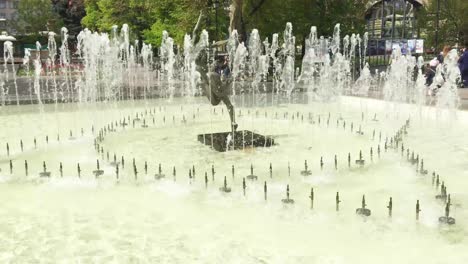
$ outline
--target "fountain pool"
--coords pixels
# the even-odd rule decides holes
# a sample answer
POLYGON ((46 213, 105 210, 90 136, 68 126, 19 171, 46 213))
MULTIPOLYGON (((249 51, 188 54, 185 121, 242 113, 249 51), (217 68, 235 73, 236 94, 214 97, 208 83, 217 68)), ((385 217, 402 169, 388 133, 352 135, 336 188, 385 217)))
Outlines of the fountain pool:
POLYGON ((241 104, 238 97, 236 113, 239 127, 273 137, 277 145, 267 148, 251 148, 247 146, 243 150, 217 152, 197 141, 197 134, 225 131, 228 115, 223 106, 213 107, 196 97, 104 103, 45 105, 41 114, 36 106, 8 106, 3 108, 0 119, 5 128, 0 131, 0 201, 0 263, 48 263, 52 262, 103 263, 383 263, 443 263, 466 263, 468 259, 468 218, 467 171, 468 142, 464 138, 468 125, 468 112, 448 112, 429 107, 342 96, 334 103, 312 103, 248 107, 241 104), (438 218, 444 215, 444 203, 434 198, 440 192, 432 181, 432 171, 440 176, 451 196, 450 215, 458 222, 451 226, 438 224, 438 218), (407 148, 423 159, 428 175, 421 175, 419 167, 408 162, 407 148), (363 195, 372 214, 368 217, 356 216, 363 195), (409 120, 409 125, 397 148, 392 138, 409 120), (294 204, 282 204, 288 183, 294 204), (251 166, 258 181, 246 180, 245 196, 243 192, 243 179, 251 173, 251 166), (104 152, 96 151, 94 140, 105 126, 107 132, 96 142, 104 152), (97 178, 93 175, 97 159, 104 173, 97 178), (228 193, 219 192, 225 178, 232 191, 228 193), (301 176, 305 161, 312 175, 301 176), (40 178, 44 163, 51 176, 40 178), (113 164, 115 154, 119 167, 118 179, 113 164), (391 196, 393 201, 392 218, 387 207, 391 196), (417 199, 421 208, 417 221, 415 208, 417 199), (164 179, 155 180, 160 165, 164 179), (363 167, 355 163, 362 151, 363 167), (314 191, 313 209, 310 198, 311 187, 314 191), (337 191, 341 202, 336 210, 337 191), (125 119, 128 127, 118 125, 125 119), (81 172, 78 178, 77 166, 79 162, 81 172), (267 200, 264 191, 265 181, 267 185, 267 200), (26 176, 25 160, 29 164, 26 176), (133 158, 137 172, 135 177, 133 158))

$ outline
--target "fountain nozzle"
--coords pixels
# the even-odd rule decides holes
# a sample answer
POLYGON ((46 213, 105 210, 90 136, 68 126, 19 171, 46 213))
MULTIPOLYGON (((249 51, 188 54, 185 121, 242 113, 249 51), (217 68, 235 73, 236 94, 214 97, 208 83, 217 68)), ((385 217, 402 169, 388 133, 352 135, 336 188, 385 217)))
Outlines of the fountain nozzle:
POLYGON ((339 192, 337 192, 336 195, 336 200, 335 198, 336 206, 336 210, 338 213, 339 209, 339 205, 341 202, 339 195, 339 192))
POLYGON ((40 173, 40 177, 49 177, 51 176, 51 172, 49 172, 47 171, 47 167, 45 161, 43 161, 43 172, 40 173))
POLYGON ((294 204, 294 199, 291 199, 290 196, 289 189, 289 185, 288 183, 286 190, 286 199, 282 199, 281 201, 285 204, 294 204))
POLYGON ((371 214, 371 210, 365 207, 367 206, 365 199, 365 195, 362 196, 362 201, 361 208, 357 208, 356 210, 356 214, 364 216, 370 216, 371 214))
POLYGON ((393 205, 392 198, 391 196, 387 207, 389 211, 388 210, 389 217, 392 217, 392 213, 393 205))
POLYGON ((231 187, 230 189, 227 185, 227 180, 225 175, 224 179, 224 183, 223 186, 219 188, 220 191, 226 193, 230 193, 231 191, 231 187))
POLYGON ((312 174, 313 173, 309 170, 308 169, 307 160, 305 160, 304 163, 304 169, 305 170, 301 171, 301 175, 304 176, 308 176, 312 174))

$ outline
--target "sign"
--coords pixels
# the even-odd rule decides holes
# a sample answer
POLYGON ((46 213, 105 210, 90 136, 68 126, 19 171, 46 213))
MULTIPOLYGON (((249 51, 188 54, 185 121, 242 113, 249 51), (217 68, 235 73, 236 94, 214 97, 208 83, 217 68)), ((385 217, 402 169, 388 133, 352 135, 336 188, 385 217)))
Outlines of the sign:
POLYGON ((407 43, 408 43, 408 49, 411 53, 415 53, 416 51, 416 40, 414 39, 409 39, 407 43))
POLYGON ((402 55, 411 54, 422 54, 424 50, 424 40, 422 39, 411 39, 407 40, 395 40, 392 42, 388 40, 386 42, 386 50, 388 54, 394 51, 395 50, 400 50, 402 55))
POLYGON ((418 39, 416 40, 415 49, 415 53, 420 54, 422 54, 424 50, 424 40, 422 39, 418 39))

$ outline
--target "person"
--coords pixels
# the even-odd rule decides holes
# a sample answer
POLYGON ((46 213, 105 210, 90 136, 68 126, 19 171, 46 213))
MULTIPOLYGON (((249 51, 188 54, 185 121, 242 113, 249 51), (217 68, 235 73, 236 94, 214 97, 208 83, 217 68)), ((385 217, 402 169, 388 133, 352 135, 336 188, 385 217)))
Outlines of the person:
POLYGON ((433 58, 427 65, 425 74, 426 78, 426 86, 430 86, 433 82, 434 77, 436 72, 436 69, 439 64, 439 60, 437 58, 433 58))
POLYGON ((437 57, 437 59, 441 65, 443 63, 445 58, 449 52, 450 50, 450 46, 446 45, 437 57))
POLYGON ((444 47, 442 53, 442 54, 444 58, 445 60, 445 58, 451 50, 451 47, 447 45, 445 46, 444 47))
POLYGON ((443 52, 442 51, 437 55, 436 59, 440 65, 441 64, 442 64, 444 60, 443 52))
POLYGON ((458 63, 461 75, 462 81, 464 88, 468 88, 468 43, 466 43, 465 46, 464 50, 458 61, 458 63))

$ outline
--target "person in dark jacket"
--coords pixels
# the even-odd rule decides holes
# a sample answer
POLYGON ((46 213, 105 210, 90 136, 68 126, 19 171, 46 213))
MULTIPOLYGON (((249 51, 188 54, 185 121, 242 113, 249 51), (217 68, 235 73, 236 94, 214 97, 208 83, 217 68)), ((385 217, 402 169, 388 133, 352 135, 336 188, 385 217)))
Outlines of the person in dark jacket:
POLYGON ((468 88, 468 42, 465 46, 464 52, 463 52, 458 61, 458 63, 460 71, 463 84, 464 88, 468 88))

